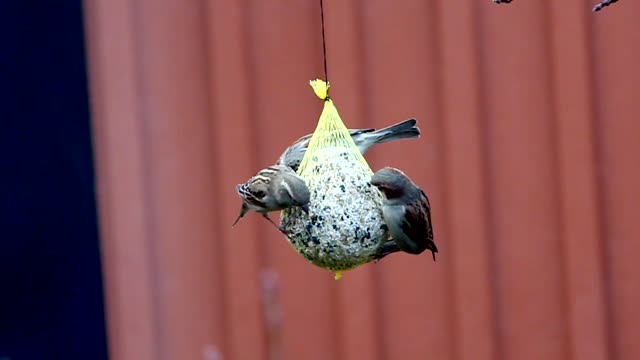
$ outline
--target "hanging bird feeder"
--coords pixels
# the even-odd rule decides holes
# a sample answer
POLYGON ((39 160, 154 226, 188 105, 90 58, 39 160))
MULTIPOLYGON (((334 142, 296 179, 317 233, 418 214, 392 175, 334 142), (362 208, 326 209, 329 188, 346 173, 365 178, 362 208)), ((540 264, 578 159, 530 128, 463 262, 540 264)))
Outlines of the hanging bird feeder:
POLYGON ((289 243, 303 256, 314 264, 335 272, 337 280, 341 276, 341 272, 371 261, 388 238, 387 230, 382 217, 382 195, 370 182, 372 171, 357 147, 328 93, 329 84, 319 79, 309 81, 315 92, 324 102, 324 107, 303 159, 298 169, 298 174, 304 179, 311 194, 308 214, 297 208, 291 208, 283 211, 281 215, 281 228, 286 232, 289 243))

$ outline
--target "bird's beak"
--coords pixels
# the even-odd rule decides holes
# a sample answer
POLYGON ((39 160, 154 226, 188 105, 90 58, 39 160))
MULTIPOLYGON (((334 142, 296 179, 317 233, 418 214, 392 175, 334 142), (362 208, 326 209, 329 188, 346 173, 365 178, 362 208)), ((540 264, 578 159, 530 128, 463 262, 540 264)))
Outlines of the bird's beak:
POLYGON ((375 182, 371 182, 371 186, 372 185, 378 189, 378 190, 382 191, 384 187, 385 186, 381 183, 377 181, 373 181, 375 182))
POLYGON ((376 178, 376 176, 372 176, 372 179, 370 180, 370 184, 378 188, 380 188, 380 187, 383 183, 380 178, 376 178))
POLYGON ((244 203, 243 202, 242 207, 240 213, 232 225, 232 227, 235 226, 238 221, 247 213, 249 209, 247 205, 244 203))

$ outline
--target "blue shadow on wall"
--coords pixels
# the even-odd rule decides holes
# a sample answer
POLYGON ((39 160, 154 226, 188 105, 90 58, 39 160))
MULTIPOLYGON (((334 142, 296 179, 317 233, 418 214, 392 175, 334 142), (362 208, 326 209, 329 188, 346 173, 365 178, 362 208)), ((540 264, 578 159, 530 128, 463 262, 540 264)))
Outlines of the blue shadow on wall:
POLYGON ((1 0, 0 5, 0 156, 0 360, 107 359, 102 282, 96 212, 81 1, 1 0))

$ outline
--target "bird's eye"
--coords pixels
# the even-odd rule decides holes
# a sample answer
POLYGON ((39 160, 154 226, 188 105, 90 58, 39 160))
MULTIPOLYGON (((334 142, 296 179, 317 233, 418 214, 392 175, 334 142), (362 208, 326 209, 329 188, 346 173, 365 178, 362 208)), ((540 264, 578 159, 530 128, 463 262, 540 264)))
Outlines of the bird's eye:
POLYGON ((258 198, 262 198, 266 195, 264 191, 262 190, 258 190, 254 192, 254 196, 258 198))

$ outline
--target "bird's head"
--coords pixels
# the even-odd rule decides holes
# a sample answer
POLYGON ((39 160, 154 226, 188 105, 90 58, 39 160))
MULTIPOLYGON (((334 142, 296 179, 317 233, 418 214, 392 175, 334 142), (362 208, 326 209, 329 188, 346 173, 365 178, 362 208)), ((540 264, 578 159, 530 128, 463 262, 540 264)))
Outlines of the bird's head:
POLYGON ((386 167, 379 170, 373 174, 370 183, 381 191, 387 199, 393 199, 402 197, 404 195, 410 180, 402 171, 391 167, 386 167))
POLYGON ((237 185, 236 188, 237 193, 243 198, 246 198, 249 193, 251 193, 250 186, 250 181, 243 183, 237 185))

